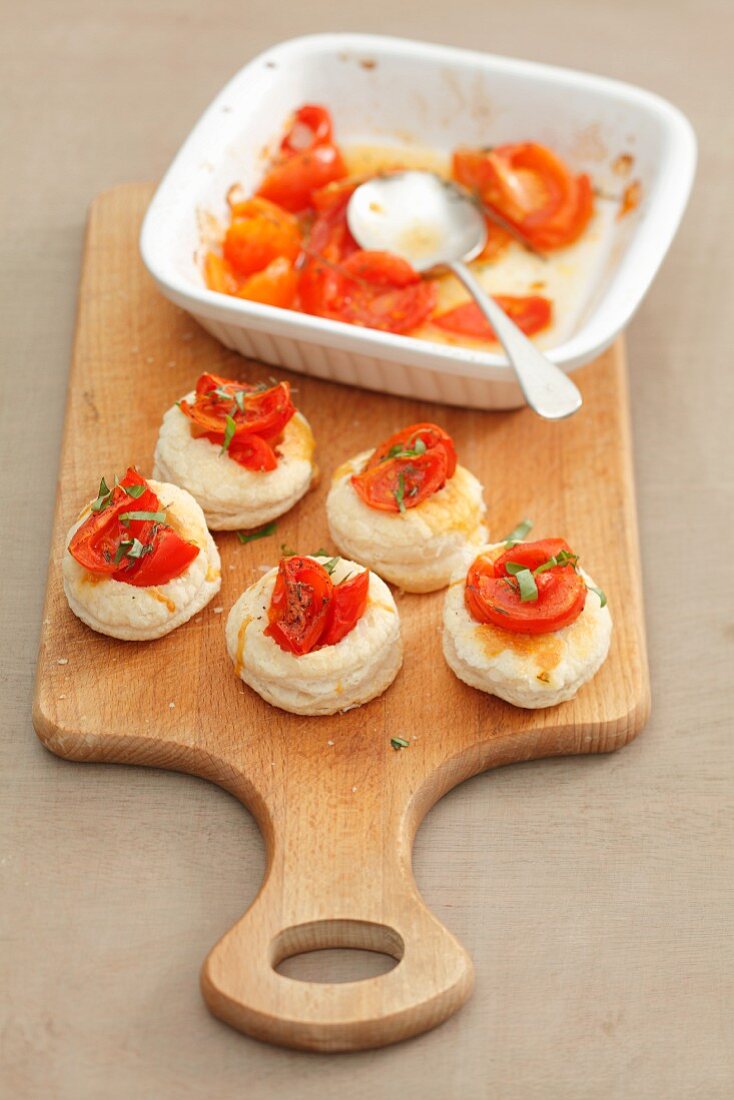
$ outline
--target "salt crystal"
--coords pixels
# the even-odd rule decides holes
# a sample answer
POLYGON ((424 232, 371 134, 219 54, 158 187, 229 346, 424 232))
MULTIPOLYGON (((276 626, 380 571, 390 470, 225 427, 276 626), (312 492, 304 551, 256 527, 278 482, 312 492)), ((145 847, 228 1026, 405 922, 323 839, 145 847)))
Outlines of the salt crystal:
POLYGON ((224 609, 222 606, 218 606, 213 608, 213 610, 214 614, 222 614, 224 609))
POLYGON ((168 707, 169 705, 169 709, 174 709, 175 707, 175 703, 173 702, 169 702, 168 707))
POLYGON ((67 665, 68 663, 68 659, 66 658, 60 658, 56 661, 58 665, 67 665))

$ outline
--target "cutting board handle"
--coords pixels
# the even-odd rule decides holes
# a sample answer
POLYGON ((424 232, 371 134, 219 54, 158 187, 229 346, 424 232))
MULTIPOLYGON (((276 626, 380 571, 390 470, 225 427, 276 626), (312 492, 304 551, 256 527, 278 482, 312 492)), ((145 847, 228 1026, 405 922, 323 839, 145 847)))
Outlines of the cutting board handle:
POLYGON ((388 922, 370 921, 352 914, 286 925, 273 921, 275 891, 269 878, 249 911, 218 943, 207 958, 202 971, 202 992, 212 1012, 233 1026, 256 1037, 284 1046, 321 1051, 344 1051, 381 1047, 428 1030, 448 1018, 470 996, 474 972, 469 956, 448 930, 429 912, 413 885, 402 898, 388 922), (278 973, 275 969, 284 958, 326 948, 354 948, 390 954, 399 962, 387 973, 360 981, 327 984, 294 980, 278 973))

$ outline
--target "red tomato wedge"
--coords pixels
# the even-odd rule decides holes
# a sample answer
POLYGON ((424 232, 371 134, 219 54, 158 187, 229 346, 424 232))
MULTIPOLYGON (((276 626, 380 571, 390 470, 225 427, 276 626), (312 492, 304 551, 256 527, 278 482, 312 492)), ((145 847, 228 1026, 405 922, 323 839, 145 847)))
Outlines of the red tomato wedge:
POLYGON ((401 513, 420 504, 443 487, 456 469, 456 453, 451 437, 435 424, 416 424, 402 430, 378 446, 361 473, 352 476, 351 483, 363 502, 376 510, 401 513))
POLYGON ((346 579, 334 586, 325 629, 320 645, 332 645, 337 643, 351 631, 363 614, 367 604, 369 585, 369 572, 365 570, 355 576, 346 579))
POLYGON ((306 104, 296 111, 288 130, 282 140, 280 148, 284 154, 303 152, 316 146, 331 143, 332 137, 332 122, 330 112, 321 105, 306 104))
MULTIPOLYGON (((552 317, 552 304, 550 300, 541 296, 517 296, 495 295, 494 299, 503 310, 526 335, 533 335, 549 325, 552 317)), ((492 327, 484 316, 476 302, 469 301, 431 319, 431 323, 445 331, 495 342, 497 338, 492 327)))
POLYGON ((329 574, 323 565, 309 557, 296 556, 281 559, 268 611, 269 624, 265 631, 283 650, 301 656, 321 646, 336 644, 351 631, 365 610, 369 585, 369 572, 365 571, 334 586, 329 574))
POLYGON ((75 533, 69 545, 70 554, 88 571, 141 587, 162 585, 182 574, 199 552, 199 546, 183 539, 163 521, 125 518, 126 513, 156 513, 161 511, 160 500, 134 468, 129 468, 121 482, 114 488, 98 511, 93 511, 75 533), (138 557, 127 556, 137 540, 138 557), (143 488, 142 493, 132 496, 125 490, 143 488))
POLYGON ((268 441, 277 438, 296 411, 290 396, 290 386, 288 382, 280 382, 264 390, 260 390, 247 384, 225 379, 206 372, 197 381, 194 403, 183 400, 178 404, 181 410, 202 433, 221 433, 223 439, 228 415, 235 421, 234 439, 247 435, 257 435, 268 441), (244 413, 237 403, 236 395, 240 395, 244 408, 244 413))
POLYGON ((294 213, 298 213, 312 206, 311 196, 313 192, 348 174, 339 149, 334 144, 319 144, 303 151, 291 153, 275 162, 270 168, 257 191, 258 196, 265 198, 294 213))
POLYGON ((460 148, 453 156, 453 175, 462 184, 477 193, 483 202, 505 218, 536 248, 547 250, 564 247, 577 239, 586 227, 593 212, 593 194, 589 178, 586 174, 573 175, 561 159, 549 149, 537 143, 527 142, 500 146, 488 150, 460 148))
POLYGON ((472 617, 480 623, 488 623, 514 633, 537 635, 557 631, 573 623, 584 609, 587 590, 584 582, 571 563, 553 566, 533 575, 538 589, 537 600, 524 602, 521 598, 519 583, 507 568, 508 563, 515 563, 533 572, 563 551, 572 554, 567 543, 559 538, 532 543, 520 544, 503 553, 494 563, 486 556, 479 556, 468 569, 465 590, 465 604, 472 617))

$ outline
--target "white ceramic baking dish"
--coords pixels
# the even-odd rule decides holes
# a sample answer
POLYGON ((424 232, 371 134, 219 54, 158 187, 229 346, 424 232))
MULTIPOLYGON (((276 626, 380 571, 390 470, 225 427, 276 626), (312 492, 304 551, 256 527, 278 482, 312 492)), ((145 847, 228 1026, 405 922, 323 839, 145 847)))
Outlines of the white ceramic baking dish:
POLYGON ((348 325, 217 294, 206 289, 197 261, 203 212, 224 218, 227 190, 235 181, 254 189, 263 171, 265 151, 279 134, 291 110, 305 102, 321 102, 331 109, 339 142, 344 143, 404 144, 409 141, 448 152, 459 144, 489 145, 530 139, 549 144, 578 171, 589 171, 596 186, 619 193, 623 184, 612 168, 620 154, 631 154, 644 197, 638 208, 621 220, 607 219, 609 231, 592 278, 577 297, 573 327, 546 354, 567 371, 594 359, 625 327, 648 289, 678 227, 692 183, 696 156, 695 138, 687 120, 674 106, 648 92, 608 79, 524 61, 386 37, 328 33, 300 38, 275 46, 245 66, 225 87, 192 130, 157 190, 145 218, 141 236, 142 259, 165 296, 186 310, 223 344, 245 355, 299 372, 388 393, 480 408, 510 408, 524 401, 503 355, 439 344, 348 325))

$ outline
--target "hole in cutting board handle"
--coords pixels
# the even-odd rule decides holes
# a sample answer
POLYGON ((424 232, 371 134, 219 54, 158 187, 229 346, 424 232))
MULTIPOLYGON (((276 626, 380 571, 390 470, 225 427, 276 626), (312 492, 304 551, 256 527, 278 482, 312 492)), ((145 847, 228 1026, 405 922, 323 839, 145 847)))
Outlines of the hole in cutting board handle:
POLYGON ((379 976, 394 968, 403 956, 404 944, 401 936, 393 929, 381 924, 365 921, 336 919, 304 923, 281 931, 272 942, 270 952, 271 965, 276 972, 293 980, 316 983, 336 983, 359 981, 379 976), (343 950, 332 953, 331 949, 347 949, 347 954, 343 950), (286 966, 280 965, 292 959, 286 966))

